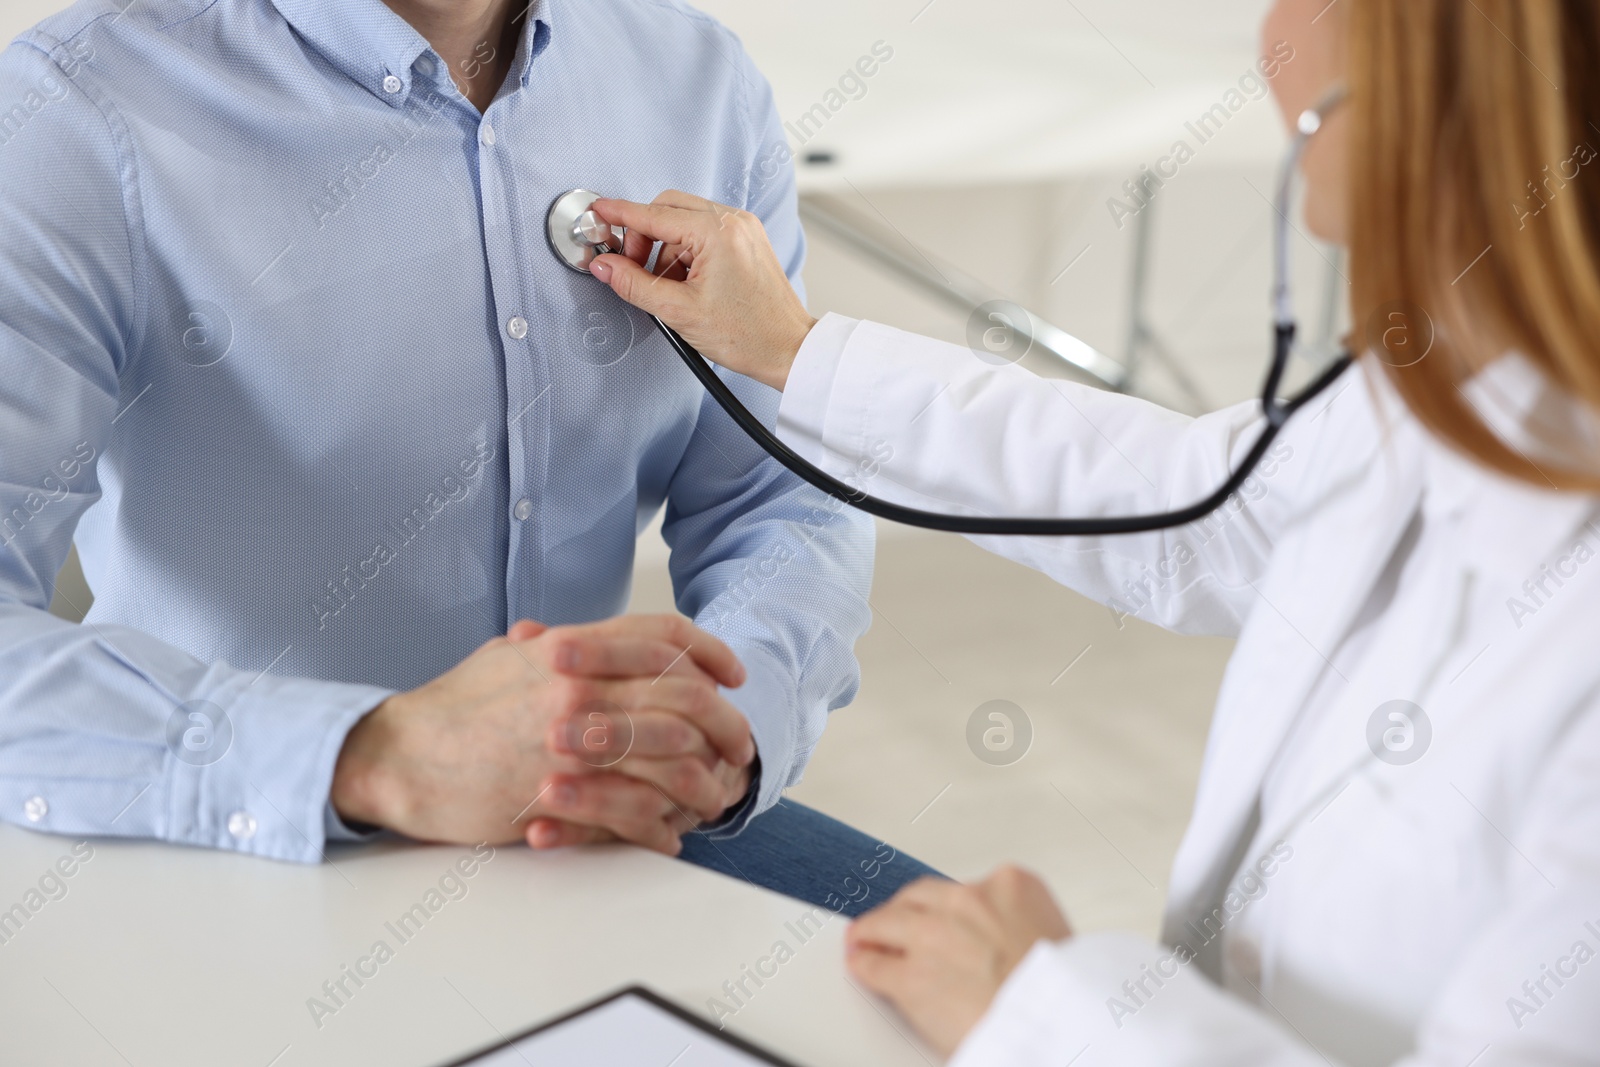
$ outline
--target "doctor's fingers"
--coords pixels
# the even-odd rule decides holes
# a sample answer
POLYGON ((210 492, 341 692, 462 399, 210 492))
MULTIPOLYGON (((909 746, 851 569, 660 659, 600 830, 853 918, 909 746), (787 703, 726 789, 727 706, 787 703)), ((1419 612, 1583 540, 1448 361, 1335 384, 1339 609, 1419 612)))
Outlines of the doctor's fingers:
POLYGON ((591 263, 589 270, 594 277, 611 288, 614 293, 625 302, 660 319, 681 333, 692 332, 693 324, 697 322, 696 295, 687 282, 654 275, 626 256, 601 255, 591 263))
POLYGON ((898 1006, 900 993, 910 984, 913 972, 918 964, 907 958, 903 953, 887 951, 873 947, 851 945, 848 951, 846 963, 848 970, 871 991, 888 998, 898 1006))
MULTIPOLYGON (((699 212, 715 219, 717 235, 725 232, 730 221, 746 214, 735 208, 676 190, 669 190, 659 195, 653 202, 654 206, 680 208, 688 211, 699 212)), ((696 245, 690 242, 667 241, 663 245, 652 272, 659 277, 679 281, 687 280, 696 258, 696 245)), ((707 228, 701 247, 707 247, 716 236, 707 228)))
POLYGON ((1003 865, 987 879, 973 887, 973 891, 985 899, 1002 925, 1030 940, 1037 936, 1056 942, 1072 935, 1071 927, 1045 883, 1037 875, 1012 865, 1003 865))
POLYGON ((686 279, 693 260, 693 252, 690 246, 675 243, 657 242, 654 238, 636 230, 627 230, 621 254, 641 267, 648 267, 655 276, 680 281, 686 279), (650 258, 660 244, 660 248, 652 267, 650 258))
POLYGON ((622 226, 642 238, 680 245, 696 245, 718 230, 718 217, 714 211, 661 204, 646 205, 630 201, 601 198, 593 203, 592 208, 602 219, 614 226, 622 226))
POLYGON ((681 190, 670 189, 662 192, 652 202, 653 206, 675 207, 693 211, 722 212, 734 210, 728 206, 681 190))
POLYGON ((599 199, 592 206, 593 210, 613 226, 623 226, 644 238, 693 249, 704 249, 725 236, 738 236, 753 224, 760 230, 760 220, 745 210, 680 193, 665 193, 650 205, 623 200, 599 199))
POLYGON ((694 262, 694 252, 690 246, 673 244, 664 244, 655 265, 653 273, 660 279, 683 282, 687 279, 694 262))
POLYGON ((646 265, 657 243, 655 239, 635 230, 626 230, 622 252, 627 258, 642 266, 646 265))
POLYGON ((918 880, 900 890, 888 904, 866 916, 851 928, 850 937, 871 938, 879 928, 870 924, 858 934, 856 928, 867 919, 882 913, 903 913, 927 918, 940 923, 958 923, 974 933, 990 939, 998 939, 1003 935, 1004 925, 991 900, 980 888, 942 879, 929 877, 918 880))
POLYGON ((852 953, 868 950, 909 955, 929 951, 939 947, 947 948, 953 943, 977 947, 987 940, 960 918, 947 912, 925 911, 892 901, 854 920, 846 935, 847 946, 852 953))

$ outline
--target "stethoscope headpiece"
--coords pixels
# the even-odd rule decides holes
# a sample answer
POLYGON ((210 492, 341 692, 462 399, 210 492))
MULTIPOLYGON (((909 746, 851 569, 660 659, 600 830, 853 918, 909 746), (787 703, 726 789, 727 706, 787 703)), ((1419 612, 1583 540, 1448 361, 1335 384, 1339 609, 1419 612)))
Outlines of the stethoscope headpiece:
POLYGON ((622 231, 605 222, 591 208, 600 195, 583 189, 575 189, 556 198, 547 214, 547 236, 551 249, 559 260, 574 271, 586 273, 596 257, 606 251, 616 251, 622 249, 622 231))

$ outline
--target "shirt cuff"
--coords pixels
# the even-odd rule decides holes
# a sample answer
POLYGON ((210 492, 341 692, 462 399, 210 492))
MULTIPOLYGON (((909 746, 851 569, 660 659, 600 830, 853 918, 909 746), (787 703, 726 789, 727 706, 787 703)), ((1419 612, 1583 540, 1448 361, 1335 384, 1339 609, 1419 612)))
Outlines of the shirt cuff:
POLYGON ((328 840, 362 840, 361 836, 338 819, 330 804, 331 780, 346 737, 356 723, 394 693, 390 690, 360 685, 263 675, 243 685, 238 693, 214 693, 210 699, 226 711, 232 733, 230 748, 215 761, 199 767, 173 760, 166 814, 170 839, 188 844, 304 863, 321 862, 328 840))
POLYGON ((360 823, 348 823, 339 815, 330 799, 326 805, 324 813, 324 836, 328 843, 340 842, 341 843, 370 841, 384 832, 384 828, 360 823))
POLYGON ((750 821, 759 812, 758 803, 762 778, 759 752, 750 766, 750 782, 745 794, 739 801, 728 809, 716 820, 698 827, 697 831, 712 840, 722 840, 736 836, 743 831, 750 821))
POLYGON ((719 821, 713 836, 720 838, 731 837, 742 831, 751 818, 775 806, 784 790, 797 775, 797 723, 804 710, 796 706, 796 681, 764 652, 757 648, 747 646, 733 648, 746 669, 746 681, 740 688, 722 691, 725 698, 743 713, 750 725, 757 752, 756 758, 760 773, 752 776, 752 787, 735 814, 719 821))

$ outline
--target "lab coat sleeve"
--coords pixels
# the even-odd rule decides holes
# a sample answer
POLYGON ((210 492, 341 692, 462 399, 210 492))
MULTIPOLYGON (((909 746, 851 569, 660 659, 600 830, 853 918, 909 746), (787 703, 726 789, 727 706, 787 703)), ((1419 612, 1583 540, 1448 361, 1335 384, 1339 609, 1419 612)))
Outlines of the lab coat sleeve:
MULTIPOLYGON (((672 550, 670 564, 679 610, 730 645, 748 669, 748 681, 725 695, 750 720, 760 759, 760 780, 752 797, 717 830, 736 834, 750 818, 776 804, 783 789, 797 782, 833 710, 853 700, 860 679, 853 645, 872 620, 868 603, 874 545, 872 521, 811 489, 771 459, 708 396, 703 399, 693 439, 669 487, 664 535, 672 550)), ((797 292, 805 253, 790 155, 769 86, 740 50, 742 85, 748 97, 749 119, 745 208, 760 218, 797 292)), ((749 379, 724 373, 723 377, 745 405, 769 426, 775 424, 779 394, 749 379)))
POLYGON ((1328 1061, 1310 1047, 1300 1044, 1291 1030, 1216 987, 1171 950, 1132 934, 1098 931, 1059 943, 1039 942, 1010 975, 989 1010, 952 1057, 949 1067, 1139 1067, 1154 1064, 1176 1067, 1328 1067, 1328 1061))
POLYGON ((33 36, 0 52, 0 101, 21 101, 0 132, 0 444, 0 819, 56 833, 142 837, 308 862, 318 861, 329 824, 327 802, 334 764, 349 726, 388 695, 387 690, 282 677, 206 663, 130 627, 65 622, 46 611, 80 516, 99 499, 98 460, 114 446, 117 411, 133 401, 118 385, 126 362, 136 358, 144 328, 144 277, 135 167, 113 111, 92 101, 72 78, 75 66, 92 60, 78 47, 33 36))
MULTIPOLYGON (((780 435, 798 452, 837 476, 858 478, 867 493, 928 511, 987 516, 1102 517, 1159 512, 1189 505, 1215 492, 1253 444, 1260 429, 1259 403, 1245 403, 1196 420, 1136 399, 985 362, 971 350, 876 324, 829 314, 813 329, 792 369, 779 412, 780 435)), ((1234 635, 1256 597, 1252 584, 1263 574, 1277 533, 1296 511, 1296 485, 1309 467, 1303 448, 1286 433, 1240 493, 1216 515, 1180 530, 1107 538, 976 538, 978 544, 1039 570, 1111 608, 1118 618, 1132 616, 1185 632, 1234 635)))
MULTIPOLYGON (((1484 835, 1505 844, 1506 902, 1465 939, 1449 976, 1427 1004, 1415 1033, 1415 1047, 1395 1067, 1541 1067, 1600 1064, 1600 712, 1600 705, 1574 720, 1543 774, 1541 787, 1515 824, 1483 827, 1484 835)), ((951 1060, 951 1067, 1134 1067, 1342 1066, 1314 1046, 1274 1010, 1267 995, 1256 1005, 1222 991, 1172 950, 1126 933, 1086 934, 1059 944, 1039 943, 1009 977, 990 1008, 951 1060)))

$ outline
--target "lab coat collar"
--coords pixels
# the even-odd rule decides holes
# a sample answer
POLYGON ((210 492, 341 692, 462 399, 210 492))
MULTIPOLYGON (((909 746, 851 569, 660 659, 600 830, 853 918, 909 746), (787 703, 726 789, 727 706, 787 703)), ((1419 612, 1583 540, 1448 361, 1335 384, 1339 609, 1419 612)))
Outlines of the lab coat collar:
MULTIPOLYGON (((412 92, 414 63, 432 46, 407 22, 380 0, 271 0, 293 30, 332 65, 391 107, 403 108, 412 92), (398 89, 390 92, 385 82, 390 78, 398 79, 398 89)), ((514 18, 532 25, 534 31, 521 30, 513 70, 520 86, 527 87, 533 61, 549 42, 551 0, 534 0, 514 18)))
MULTIPOLYGON (((1600 504, 1595 496, 1533 485, 1492 472, 1437 438, 1425 435, 1423 459, 1425 475, 1423 510, 1426 521, 1452 524, 1459 530, 1462 565, 1484 579, 1514 578, 1519 582, 1553 554, 1570 549, 1600 504)), ((1513 352, 1492 364, 1463 387, 1463 394, 1493 432, 1514 449, 1538 463, 1559 464, 1549 442, 1562 439, 1593 443, 1597 422, 1581 404, 1564 396, 1530 361, 1513 352)))

